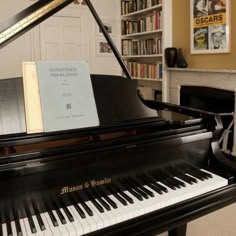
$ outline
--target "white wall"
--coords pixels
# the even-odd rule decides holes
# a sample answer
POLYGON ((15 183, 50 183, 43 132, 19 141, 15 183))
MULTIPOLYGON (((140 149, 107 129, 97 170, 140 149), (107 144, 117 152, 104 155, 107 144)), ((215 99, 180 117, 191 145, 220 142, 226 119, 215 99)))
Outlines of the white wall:
MULTIPOLYGON (((40 34, 39 25, 32 30, 0 50, 0 79, 14 77, 22 76, 22 70, 21 65, 22 61, 41 60, 40 51, 40 34)), ((88 51, 87 49, 91 73, 108 74, 120 74, 121 70, 114 56, 101 56, 96 53, 97 48, 96 48, 98 40, 102 38, 102 34, 99 34, 95 21, 89 11, 87 6, 76 5, 72 4, 66 8, 73 8, 73 13, 79 8, 86 12, 88 16, 87 27, 88 33, 89 37, 85 40, 88 40, 88 51)), ((119 0, 91 0, 101 19, 107 21, 112 22, 113 29, 112 37, 116 39, 117 45, 120 49, 120 7, 119 0)), ((9 0, 1 2, 0 11, 0 24, 4 19, 8 19, 11 16, 22 10, 27 6, 33 3, 33 1, 27 0, 9 0)))

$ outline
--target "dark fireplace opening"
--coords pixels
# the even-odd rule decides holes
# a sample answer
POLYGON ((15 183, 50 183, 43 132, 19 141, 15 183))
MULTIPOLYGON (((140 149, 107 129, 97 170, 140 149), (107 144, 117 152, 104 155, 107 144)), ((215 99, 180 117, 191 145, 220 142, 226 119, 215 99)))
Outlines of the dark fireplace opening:
MULTIPOLYGON (((234 112, 234 92, 226 90, 207 87, 201 86, 181 86, 180 95, 180 105, 196 108, 212 112, 221 113, 229 113, 234 112)), ((230 134, 229 132, 227 149, 232 150, 233 142, 233 127, 231 127, 231 131, 230 134)), ((225 116, 227 117, 222 117, 224 128, 228 127, 232 120, 232 116, 225 116)))

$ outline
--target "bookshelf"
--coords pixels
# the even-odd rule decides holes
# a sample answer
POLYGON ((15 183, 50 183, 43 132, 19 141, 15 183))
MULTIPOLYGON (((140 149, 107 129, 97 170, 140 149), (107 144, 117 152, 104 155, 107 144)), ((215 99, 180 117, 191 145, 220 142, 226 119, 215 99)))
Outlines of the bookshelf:
POLYGON ((133 79, 137 79, 141 87, 149 87, 154 90, 152 94, 155 94, 157 89, 162 95, 161 101, 168 101, 168 82, 167 73, 165 69, 163 52, 165 47, 172 46, 172 0, 120 0, 121 6, 121 50, 123 58, 131 74, 133 79))

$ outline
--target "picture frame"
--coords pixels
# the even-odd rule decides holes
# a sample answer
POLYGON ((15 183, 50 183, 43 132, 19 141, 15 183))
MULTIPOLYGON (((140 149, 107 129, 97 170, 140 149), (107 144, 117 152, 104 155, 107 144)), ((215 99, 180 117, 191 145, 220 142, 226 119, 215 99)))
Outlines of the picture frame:
MULTIPOLYGON (((113 53, 111 48, 107 41, 104 37, 97 37, 96 40, 96 56, 101 57, 108 57, 113 56, 113 53)), ((114 43, 115 42, 117 41, 113 39, 114 43)))
POLYGON ((204 54, 225 53, 230 53, 231 36, 230 27, 231 27, 230 20, 230 9, 231 0, 190 0, 190 11, 191 23, 190 30, 191 50, 191 54, 204 54))
MULTIPOLYGON (((112 35, 114 34, 115 27, 114 26, 114 22, 111 20, 103 20, 103 24, 108 33, 112 35)), ((97 24, 96 27, 96 35, 99 36, 103 35, 101 30, 99 26, 97 24)))

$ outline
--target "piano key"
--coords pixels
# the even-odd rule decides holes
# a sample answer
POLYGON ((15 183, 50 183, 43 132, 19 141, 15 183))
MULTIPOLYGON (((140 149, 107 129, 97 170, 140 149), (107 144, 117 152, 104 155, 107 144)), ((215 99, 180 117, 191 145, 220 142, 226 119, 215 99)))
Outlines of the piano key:
MULTIPOLYGON (((68 207, 72 214, 75 220, 75 224, 80 225, 81 225, 81 229, 83 230, 83 234, 86 234, 91 232, 91 228, 86 218, 81 218, 80 216, 74 207, 75 206, 68 206, 68 207)), ((78 231, 78 228, 77 229, 78 231)))
POLYGON ((72 203, 68 205, 73 205, 80 216, 81 218, 85 218, 85 214, 81 207, 76 203, 80 201, 74 199, 76 198, 72 195, 69 195, 69 202, 72 203))
POLYGON ((111 209, 111 208, 104 199, 95 188, 93 189, 91 189, 91 191, 92 193, 102 206, 108 211, 112 210, 111 209))
MULTIPOLYGON (((91 210, 92 208, 93 214, 94 212, 93 216, 89 217, 92 218, 96 223, 96 230, 102 229, 104 225, 102 218, 100 216, 101 212, 97 209, 91 201, 87 201, 87 203, 90 208, 91 210)), ((103 217, 103 218, 105 222, 107 221, 105 213, 103 217)))
POLYGON ((148 174, 143 174, 143 177, 147 179, 147 181, 148 181, 154 185, 162 191, 167 193, 168 192, 167 188, 163 187, 163 186, 158 184, 155 179, 154 179, 148 174))
POLYGON ((32 217, 32 213, 31 215, 30 209, 26 202, 24 204, 24 208, 26 212, 28 223, 29 221, 30 228, 32 233, 36 233, 37 231, 34 223, 32 217))
POLYGON ((142 182, 140 182, 137 178, 133 177, 131 177, 129 178, 133 180, 131 181, 135 181, 134 182, 138 187, 139 188, 144 192, 151 197, 154 197, 154 193, 143 186, 142 182))
POLYGON ((59 209, 60 207, 56 199, 51 199, 52 204, 54 211, 54 212, 58 217, 58 218, 62 224, 66 224, 66 221, 63 215, 62 214, 60 209, 59 209))
POLYGON ((66 227, 68 232, 69 232, 69 236, 77 236, 77 232, 75 227, 74 224, 69 221, 67 217, 62 208, 60 208, 62 214, 65 219, 66 219, 67 223, 65 226, 66 227))
POLYGON ((59 197, 58 199, 60 203, 61 207, 62 205, 62 210, 60 211, 64 212, 67 217, 67 219, 71 222, 75 221, 74 220, 74 219, 71 213, 66 206, 65 202, 64 201, 66 200, 61 198, 63 197, 59 197))
POLYGON ((89 216, 93 216, 93 212, 92 211, 87 205, 85 201, 82 197, 77 191, 75 194, 76 195, 72 195, 72 197, 74 196, 75 198, 77 203, 79 202, 81 206, 80 208, 81 210, 82 211, 81 214, 84 215, 85 218, 85 214, 82 210, 83 209, 86 211, 89 216))
POLYGON ((45 201, 45 207, 46 211, 48 214, 51 220, 52 224, 56 227, 58 226, 58 223, 55 216, 50 207, 48 203, 45 201))
POLYGON ((61 234, 59 230, 58 226, 55 226, 52 221, 49 214, 47 213, 49 212, 44 212, 46 213, 42 213, 42 217, 45 218, 50 230, 51 231, 53 236, 56 235, 62 236, 61 235, 61 234))
POLYGON ((62 224, 55 210, 52 210, 53 214, 54 214, 56 219, 58 223, 58 228, 62 236, 69 236, 69 233, 66 228, 64 224, 62 224))
POLYGON ((0 223, 0 236, 4 236, 3 235, 2 223, 0 223))
POLYGON ((138 194, 146 199, 150 198, 149 197, 148 194, 147 194, 134 184, 129 178, 125 178, 123 181, 124 184, 128 184, 126 185, 129 186, 130 189, 132 189, 138 194))
POLYGON ((189 174, 194 177, 202 181, 206 180, 206 178, 200 174, 199 173, 192 171, 194 170, 190 170, 185 173, 189 174))
POLYGON ((8 236, 7 231, 7 227, 5 222, 4 224, 3 222, 2 227, 3 236, 8 236))
MULTIPOLYGON (((26 230, 23 219, 21 219, 23 218, 19 219, 20 226, 22 231, 22 236, 28 235, 26 232, 26 230)), ((19 234, 19 236, 20 236, 20 235, 19 234)))
POLYGON ((32 201, 32 205, 34 210, 35 216, 36 214, 37 221, 39 225, 41 230, 44 231, 45 230, 45 226, 41 216, 39 212, 39 210, 37 205, 33 199, 32 201))
POLYGON ((10 224, 11 224, 12 232, 12 236, 17 236, 16 226, 14 221, 11 221, 10 224))
POLYGON ((117 190, 120 192, 118 193, 114 187, 110 185, 105 187, 107 187, 107 188, 116 199, 125 206, 126 204, 127 206, 127 203, 125 199, 123 198, 125 197, 120 195, 121 191, 117 190))
POLYGON ((102 213, 104 212, 104 209, 103 208, 97 200, 93 198, 93 196, 89 190, 85 190, 84 194, 86 194, 95 207, 102 213))
POLYGON ((9 236, 13 236, 11 224, 9 213, 9 212, 6 208, 5 210, 6 221, 7 231, 7 235, 9 236))
POLYGON ((98 187, 97 189, 99 193, 100 191, 101 196, 105 198, 108 203, 109 203, 112 208, 116 209, 117 208, 117 204, 107 195, 101 187, 98 187))
POLYGON ((176 176, 177 177, 182 180, 190 184, 192 184, 197 183, 197 179, 191 177, 181 173, 177 173, 176 176))
POLYGON ((24 225, 26 230, 27 236, 35 236, 36 234, 37 233, 33 233, 29 222, 28 218, 23 218, 24 225))
POLYGON ((33 215, 32 218, 33 221, 36 229, 36 236, 44 236, 43 230, 42 232, 39 225, 39 224, 37 220, 37 219, 36 215, 33 215))
POLYGON ((205 172, 195 168, 193 170, 194 172, 199 174, 200 175, 204 178, 207 179, 212 178, 212 175, 209 174, 205 172))
POLYGON ((48 236, 55 235, 54 231, 52 230, 48 223, 46 218, 45 213, 42 213, 40 214, 42 219, 44 223, 45 228, 44 233, 45 236, 48 236))
POLYGON ((17 206, 14 206, 13 208, 13 212, 15 224, 17 235, 22 236, 23 232, 22 234, 22 231, 19 219, 20 219, 17 208, 17 206))

